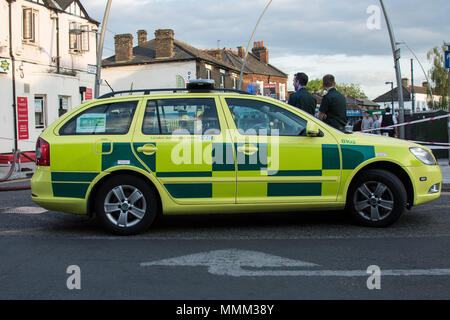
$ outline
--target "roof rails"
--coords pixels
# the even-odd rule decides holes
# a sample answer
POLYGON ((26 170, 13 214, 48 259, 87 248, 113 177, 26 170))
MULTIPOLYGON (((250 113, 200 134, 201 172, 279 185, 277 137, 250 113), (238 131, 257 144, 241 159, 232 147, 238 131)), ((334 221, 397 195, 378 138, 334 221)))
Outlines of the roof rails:
POLYGON ((132 90, 116 91, 105 94, 99 97, 98 99, 102 99, 107 98, 114 97, 118 95, 127 94, 140 93, 144 95, 150 94, 154 92, 168 92, 177 93, 181 91, 186 92, 196 93, 215 92, 230 92, 243 94, 252 95, 252 93, 245 91, 234 89, 217 88, 211 89, 196 89, 176 88, 164 88, 160 89, 148 89, 132 90))
POLYGON ((102 95, 98 99, 113 97, 117 95, 126 94, 141 93, 145 95, 151 94, 153 92, 169 92, 176 93, 182 91, 186 91, 194 93, 215 92, 231 92, 243 94, 252 95, 252 94, 246 91, 232 89, 218 88, 214 88, 214 80, 198 79, 192 80, 187 84, 187 88, 172 88, 150 89, 127 90, 121 91, 113 91, 109 93, 102 95))

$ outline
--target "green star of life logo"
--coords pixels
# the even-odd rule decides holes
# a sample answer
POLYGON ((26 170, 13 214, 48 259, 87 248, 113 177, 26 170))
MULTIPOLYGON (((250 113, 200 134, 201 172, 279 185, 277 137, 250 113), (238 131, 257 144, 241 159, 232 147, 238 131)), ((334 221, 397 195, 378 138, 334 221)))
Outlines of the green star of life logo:
POLYGON ((9 67, 10 63, 6 60, 2 60, 0 63, 0 68, 1 68, 3 72, 5 72, 9 70, 9 67))

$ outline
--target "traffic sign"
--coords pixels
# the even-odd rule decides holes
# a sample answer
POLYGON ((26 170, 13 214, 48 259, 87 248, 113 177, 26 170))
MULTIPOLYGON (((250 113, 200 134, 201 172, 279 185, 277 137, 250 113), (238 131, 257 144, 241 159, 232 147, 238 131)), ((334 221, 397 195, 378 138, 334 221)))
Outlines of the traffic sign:
POLYGON ((445 67, 446 69, 450 69, 450 49, 449 51, 445 51, 445 67))

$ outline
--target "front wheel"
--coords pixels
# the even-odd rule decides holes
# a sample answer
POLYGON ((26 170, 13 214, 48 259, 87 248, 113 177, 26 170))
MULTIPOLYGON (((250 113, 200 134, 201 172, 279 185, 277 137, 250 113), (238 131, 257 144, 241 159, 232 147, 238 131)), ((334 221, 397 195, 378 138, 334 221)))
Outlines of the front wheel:
POLYGON ((95 206, 97 215, 97 219, 100 225, 110 232, 119 235, 130 235, 140 233, 147 230, 151 225, 157 215, 158 206, 155 191, 142 179, 127 175, 119 175, 111 178, 101 185, 95 199, 95 206))
POLYGON ((350 188, 347 200, 347 209, 354 221, 361 225, 373 227, 385 227, 390 225, 397 221, 404 211, 406 204, 406 191, 402 182, 393 174, 387 171, 378 169, 370 169, 360 175, 350 188))

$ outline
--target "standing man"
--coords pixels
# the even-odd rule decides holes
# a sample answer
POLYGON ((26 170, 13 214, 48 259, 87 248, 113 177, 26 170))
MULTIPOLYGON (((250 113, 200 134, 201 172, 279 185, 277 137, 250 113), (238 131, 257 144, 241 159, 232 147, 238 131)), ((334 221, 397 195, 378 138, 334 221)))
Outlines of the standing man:
MULTIPOLYGON (((397 123, 396 119, 391 113, 391 109, 392 108, 389 107, 385 108, 385 112, 386 111, 384 115, 382 115, 381 123, 381 127, 386 127, 391 126, 397 123)), ((381 131, 382 135, 393 137, 395 137, 396 133, 395 129, 394 128, 390 128, 388 129, 382 129, 381 131)))
POLYGON ((328 93, 323 97, 319 112, 318 118, 326 123, 331 126, 341 131, 345 131, 345 127, 347 122, 346 107, 346 98, 334 87, 336 86, 335 79, 333 75, 325 75, 323 78, 323 87, 328 93))
POLYGON ((364 117, 362 121, 362 128, 361 126, 362 131, 372 129, 373 121, 373 120, 370 116, 369 112, 365 111, 364 113, 364 117))
POLYGON ((316 101, 312 94, 307 90, 306 86, 308 82, 308 76, 304 73, 298 73, 294 75, 293 84, 296 91, 295 93, 291 94, 288 103, 289 104, 302 110, 312 115, 316 114, 315 113, 316 105, 316 101))

